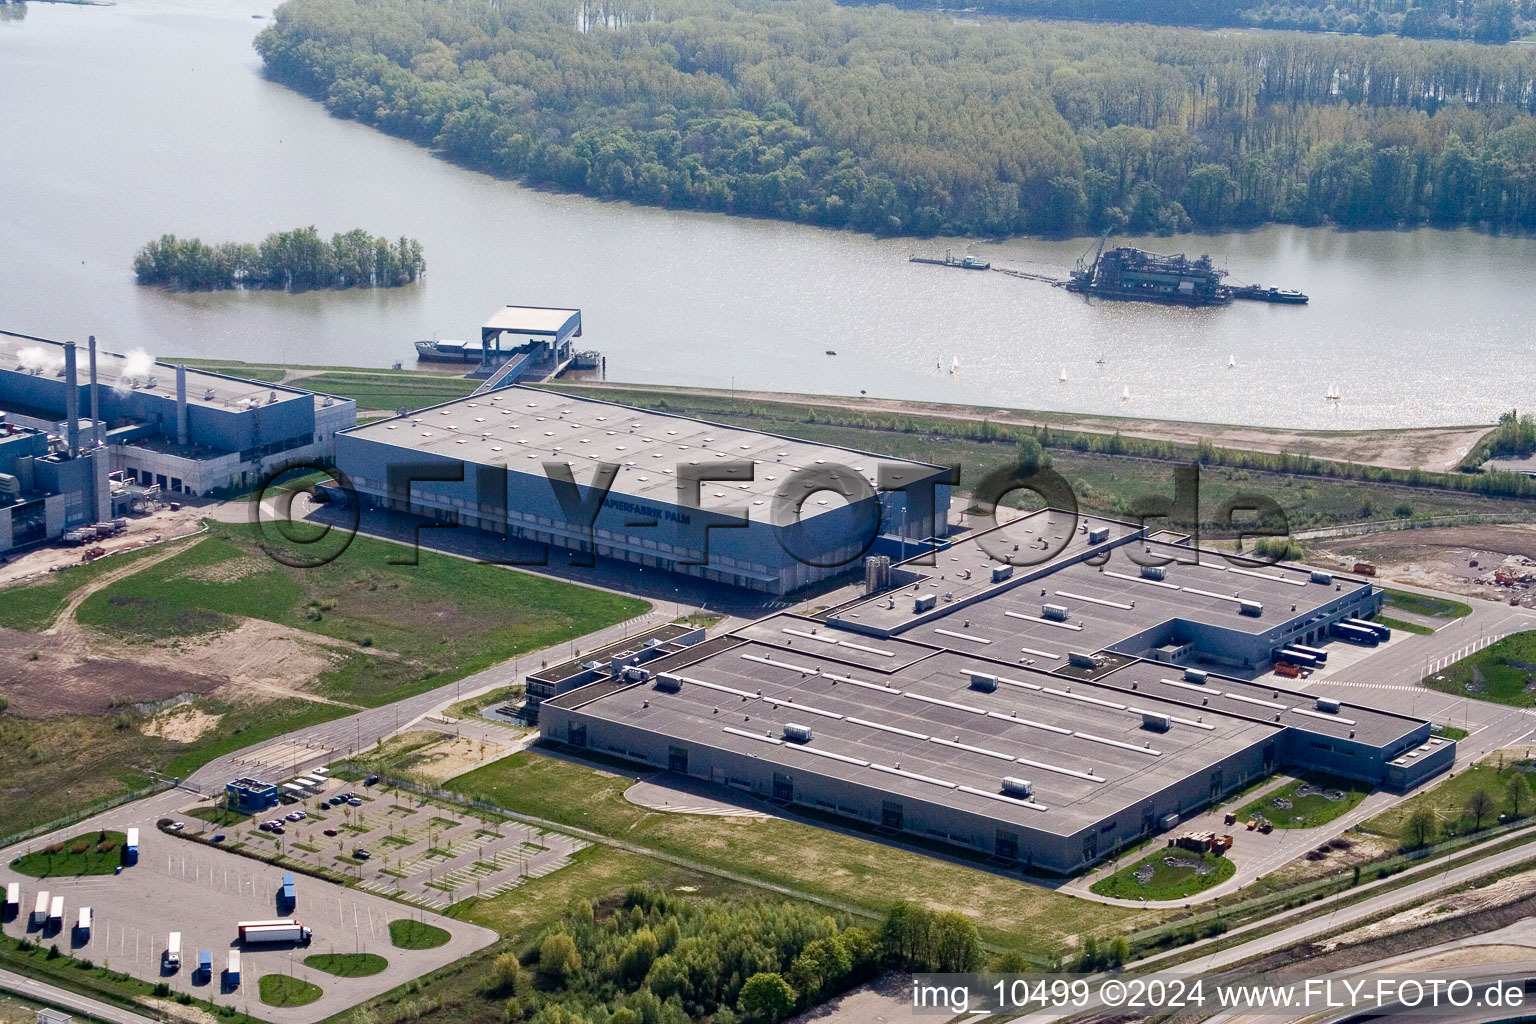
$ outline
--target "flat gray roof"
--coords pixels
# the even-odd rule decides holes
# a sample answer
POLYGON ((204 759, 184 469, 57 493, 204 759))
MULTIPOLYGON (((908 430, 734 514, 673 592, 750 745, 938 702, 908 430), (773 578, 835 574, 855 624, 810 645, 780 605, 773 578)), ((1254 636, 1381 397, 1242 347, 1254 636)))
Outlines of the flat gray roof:
MULTIPOLYGON (((1274 723, 1020 668, 999 665, 951 651, 936 651, 891 673, 875 672, 844 659, 842 650, 812 641, 816 650, 753 641, 689 663, 687 652, 648 666, 683 677, 682 689, 670 694, 648 683, 619 688, 598 684, 554 699, 556 705, 677 739, 734 752, 1062 835, 1076 832, 1280 731, 1274 723), (1004 797, 1001 780, 1009 776, 1031 780, 1035 792, 1029 801, 1004 797), (969 687, 971 670, 999 676, 997 691, 988 694, 969 687), (805 744, 783 741, 786 722, 811 726, 814 738, 805 744), (1169 714, 1174 720, 1168 732, 1144 729, 1143 712, 1169 714)), ((758 625, 760 630, 816 626, 813 621, 783 614, 758 625)), ((843 635, 872 649, 894 645, 898 658, 909 654, 900 642, 843 635)))
MULTIPOLYGON (((1024 515, 984 534, 974 534, 935 554, 932 567, 900 562, 903 587, 841 608, 833 617, 851 627, 899 632, 911 640, 980 653, 999 643, 1014 644, 1027 655, 1032 648, 1064 659, 1068 650, 1094 653, 1176 617, 1260 636, 1368 584, 1337 576, 1328 583, 1312 583, 1310 571, 1284 565, 1250 567, 1235 565, 1215 554, 1176 544, 1139 539, 1134 525, 1088 516, 1080 517, 1075 529, 1068 514, 1048 509, 1024 515), (1036 565, 1016 565, 1007 578, 994 583, 991 570, 1002 564, 985 549, 1031 559, 1047 553, 1039 543, 1050 544, 1050 557, 1036 565), (1100 565, 1070 559, 1101 546, 1109 557, 1100 565), (1141 564, 1165 561, 1162 580, 1143 578, 1141 564), (1066 621, 1052 621, 1042 615, 1045 603, 1068 608, 1066 621), (926 594, 936 595, 935 612, 917 613, 913 601, 926 594), (1263 612, 1257 617, 1240 613, 1240 600, 1260 603, 1263 612), (1087 534, 1101 528, 1110 531, 1105 545, 1090 545, 1087 534), (1043 569, 1050 570, 1036 580, 1018 581, 1043 569)), ((1002 661, 1017 657, 999 651, 987 651, 1002 661)))
POLYGON ((484 322, 482 332, 501 331, 523 334, 553 336, 558 338, 571 333, 580 333, 580 309, 521 306, 509 305, 497 310, 484 322))
POLYGON ((1209 674, 1204 685, 1185 681, 1181 668, 1137 661, 1090 682, 1048 673, 1059 664, 1011 665, 988 656, 1003 652, 946 650, 906 636, 879 638, 841 630, 799 615, 780 613, 646 667, 682 677, 682 689, 672 694, 647 683, 600 682, 554 699, 552 704, 687 742, 725 749, 787 766, 1069 835, 1288 727, 1386 748, 1421 725, 1420 720, 1353 704, 1335 695, 1325 679, 1303 691, 1209 674), (1032 781, 1035 795, 1028 801, 1009 799, 1000 790, 1005 775, 1032 781), (784 740, 785 723, 811 726, 814 738, 803 744, 784 740), (1165 732, 1143 728, 1144 712, 1170 715, 1173 725, 1165 732), (1000 685, 991 694, 971 688, 972 672, 997 676, 1000 685), (1339 711, 1320 710, 1318 698, 1339 699, 1339 711))
MULTIPOLYGON (((188 404, 233 411, 270 403, 274 393, 278 402, 301 398, 319 402, 328 396, 316 396, 311 392, 281 385, 232 377, 188 366, 186 370, 188 404)), ((97 355, 98 383, 103 388, 128 389, 176 401, 176 365, 150 359, 147 355, 134 357, 108 351, 98 346, 97 355), (136 373, 128 372, 131 363, 136 373)), ((42 368, 42 375, 62 379, 64 343, 0 332, 0 367, 13 370, 42 368)), ((85 345, 77 343, 77 380, 82 386, 89 383, 88 351, 85 345)))
MULTIPOLYGON (((706 482, 700 486, 700 505, 708 510, 743 506, 752 520, 768 522, 775 494, 808 468, 837 464, 855 469, 874 486, 878 464, 896 465, 901 484, 944 472, 938 467, 604 402, 515 385, 344 431, 351 436, 472 463, 505 464, 514 471, 542 474, 543 461, 565 461, 581 485, 591 481, 598 462, 618 463, 621 467, 611 493, 671 504, 678 503, 676 467, 689 464, 704 467, 740 459, 756 463, 752 482, 706 482)), ((845 505, 844 499, 830 491, 812 494, 803 507, 802 519, 845 505)))

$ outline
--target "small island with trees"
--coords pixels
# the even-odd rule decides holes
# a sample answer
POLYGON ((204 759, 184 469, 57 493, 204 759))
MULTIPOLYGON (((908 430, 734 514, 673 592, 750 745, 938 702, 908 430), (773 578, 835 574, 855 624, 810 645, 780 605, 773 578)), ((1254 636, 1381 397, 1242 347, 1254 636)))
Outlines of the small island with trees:
POLYGON ((327 242, 313 226, 269 234, 259 245, 233 242, 210 245, 197 238, 184 239, 168 234, 143 246, 134 257, 133 266, 138 283, 188 291, 200 291, 239 288, 273 288, 293 291, 319 289, 376 288, 398 287, 418 281, 426 269, 420 241, 404 236, 394 242, 361 229, 335 234, 327 242))

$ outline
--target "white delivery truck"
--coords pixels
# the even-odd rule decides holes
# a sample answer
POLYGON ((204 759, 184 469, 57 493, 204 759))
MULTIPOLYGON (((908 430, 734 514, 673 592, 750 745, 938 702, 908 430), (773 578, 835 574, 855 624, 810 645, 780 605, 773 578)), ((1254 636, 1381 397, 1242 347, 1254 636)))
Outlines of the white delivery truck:
POLYGON ((83 941, 88 940, 92 926, 93 913, 91 906, 83 906, 79 909, 76 929, 79 939, 83 941))
POLYGON ((64 896, 54 896, 51 900, 48 915, 48 926, 51 928, 58 928, 62 927, 62 923, 64 906, 64 896))
POLYGON ((163 964, 166 969, 173 972, 179 969, 181 961, 181 932, 172 930, 169 934, 168 942, 163 959, 163 964))
POLYGON ((32 918, 34 926, 40 927, 46 922, 50 901, 50 892, 42 889, 37 895, 32 918))
POLYGON ((240 987, 240 954, 238 949, 229 949, 226 972, 228 987, 232 989, 240 987))
POLYGON ((18 882, 7 883, 4 911, 7 917, 19 913, 20 895, 20 886, 18 882))

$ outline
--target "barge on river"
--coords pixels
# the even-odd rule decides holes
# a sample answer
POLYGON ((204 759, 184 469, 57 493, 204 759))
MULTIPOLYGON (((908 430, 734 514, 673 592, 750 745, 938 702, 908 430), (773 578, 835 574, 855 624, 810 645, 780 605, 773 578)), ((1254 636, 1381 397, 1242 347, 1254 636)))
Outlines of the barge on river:
POLYGON ((1235 298, 1284 304, 1305 304, 1309 297, 1299 291, 1254 285, 1233 287, 1222 283, 1228 272, 1216 266, 1207 254, 1192 259, 1182 254, 1166 255, 1124 246, 1105 250, 1102 237, 1092 259, 1081 258, 1065 284, 1067 290, 1106 299, 1149 302, 1196 307, 1226 305, 1235 298))

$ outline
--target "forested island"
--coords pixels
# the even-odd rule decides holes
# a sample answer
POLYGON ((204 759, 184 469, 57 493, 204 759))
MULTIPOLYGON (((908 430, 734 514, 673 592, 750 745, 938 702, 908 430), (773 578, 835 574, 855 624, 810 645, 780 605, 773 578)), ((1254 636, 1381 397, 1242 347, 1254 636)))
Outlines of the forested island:
POLYGON ((419 0, 288 0, 256 43, 271 76, 322 99, 332 112, 434 147, 461 163, 538 185, 650 204, 771 217, 885 234, 1159 232, 1280 222, 1366 226, 1481 224, 1495 229, 1536 227, 1536 50, 1388 38, 1332 37, 1035 21, 958 24, 950 17, 807 0, 656 0, 643 6, 573 6, 552 0, 450 6, 419 0))
POLYGON ((414 238, 402 237, 394 242, 361 229, 335 234, 327 242, 313 226, 269 234, 259 245, 230 242, 212 246, 197 238, 181 239, 169 234, 146 244, 134 257, 133 266, 138 283, 191 291, 228 289, 240 287, 294 290, 399 287, 416 281, 426 270, 421 243, 414 238))
POLYGON ((1281 0, 967 0, 963 3, 947 3, 942 0, 898 0, 896 6, 912 9, 962 9, 968 12, 1016 17, 1133 22, 1204 27, 1254 27, 1370 35, 1393 34, 1409 37, 1469 40, 1498 45, 1536 30, 1536 0, 1281 0))

